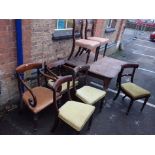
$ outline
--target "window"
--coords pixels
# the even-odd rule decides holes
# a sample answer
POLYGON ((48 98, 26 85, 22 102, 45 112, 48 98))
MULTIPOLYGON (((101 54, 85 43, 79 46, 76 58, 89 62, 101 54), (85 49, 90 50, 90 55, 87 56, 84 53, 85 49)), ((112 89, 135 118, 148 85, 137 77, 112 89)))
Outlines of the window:
POLYGON ((117 21, 116 19, 109 19, 108 21, 107 28, 115 28, 117 21))
POLYGON ((73 20, 71 19, 57 19, 56 26, 56 30, 61 30, 68 29, 72 29, 73 24, 73 20))
POLYGON ((56 22, 55 30, 53 34, 52 35, 52 39, 56 41, 59 40, 67 39, 71 39, 72 38, 72 34, 73 20, 71 19, 57 19, 56 22))
POLYGON ((109 19, 107 22, 107 26, 105 30, 105 33, 110 33, 115 31, 117 29, 115 29, 117 21, 116 19, 109 19))

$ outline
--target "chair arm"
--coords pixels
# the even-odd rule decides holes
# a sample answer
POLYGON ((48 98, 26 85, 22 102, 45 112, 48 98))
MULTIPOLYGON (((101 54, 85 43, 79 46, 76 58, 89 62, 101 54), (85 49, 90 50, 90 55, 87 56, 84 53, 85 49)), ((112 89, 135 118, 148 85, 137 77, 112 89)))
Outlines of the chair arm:
POLYGON ((30 106, 35 107, 37 103, 37 101, 36 97, 33 93, 33 92, 29 86, 27 86, 25 82, 20 78, 19 79, 20 81, 28 91, 29 91, 33 98, 33 100, 30 98, 28 99, 30 106))

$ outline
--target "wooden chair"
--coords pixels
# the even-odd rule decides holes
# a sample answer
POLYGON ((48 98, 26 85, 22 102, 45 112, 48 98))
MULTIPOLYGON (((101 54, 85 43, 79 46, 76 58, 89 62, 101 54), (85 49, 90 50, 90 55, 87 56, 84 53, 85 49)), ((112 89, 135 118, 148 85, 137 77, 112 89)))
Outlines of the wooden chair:
POLYGON ((78 98, 85 103, 91 105, 97 105, 98 101, 100 101, 100 112, 101 112, 103 105, 104 100, 106 93, 105 91, 98 89, 94 87, 88 85, 87 77, 88 71, 90 67, 89 65, 86 65, 82 66, 78 66, 74 68, 74 75, 73 79, 75 84, 75 80, 79 80, 79 84, 80 83, 80 79, 83 79, 84 86, 80 87, 82 88, 76 89, 76 87, 74 87, 75 89, 75 93, 78 98))
POLYGON ((98 49, 96 55, 95 59, 97 62, 99 51, 101 46, 105 45, 105 49, 104 50, 103 55, 104 57, 107 49, 107 48, 109 40, 110 39, 106 38, 98 37, 94 36, 94 31, 96 20, 92 19, 86 19, 85 35, 85 39, 86 39, 99 42, 100 43, 99 50, 98 49), (87 35, 90 33, 90 36, 87 35))
POLYGON ((142 107, 141 110, 141 112, 144 108, 151 94, 150 93, 150 92, 133 83, 134 76, 136 69, 140 66, 137 64, 126 64, 124 65, 123 65, 117 79, 118 92, 117 93, 113 100, 116 100, 122 90, 122 92, 126 95, 122 98, 124 99, 127 95, 131 100, 129 106, 126 113, 127 116, 132 106, 134 101, 139 99, 143 99, 144 97, 144 102, 142 107), (122 83, 122 78, 125 77, 131 77, 131 82, 122 83), (132 73, 128 74, 124 73, 126 69, 131 69, 132 71, 132 73))
MULTIPOLYGON (((70 60, 75 50, 76 45, 77 46, 79 47, 78 51, 75 56, 78 56, 80 52, 81 55, 83 52, 84 51, 88 52, 87 53, 86 63, 88 63, 89 58, 90 54, 91 51, 95 51, 93 52, 98 53, 99 48, 100 44, 98 41, 94 41, 90 40, 84 38, 84 34, 83 33, 84 31, 83 20, 75 20, 74 18, 73 23, 73 29, 72 34, 73 40, 73 44, 71 52, 68 58, 68 60, 70 60), (79 33, 80 39, 76 39, 76 37, 79 33)), ((94 61, 96 60, 94 57, 94 61)))
MULTIPOLYGON (((53 87, 54 83, 59 77, 59 76, 72 75, 73 75, 73 71, 74 72, 72 68, 66 65, 65 64, 65 60, 57 60, 59 61, 55 61, 50 63, 45 62, 44 68, 44 72, 49 75, 53 77, 53 79, 49 78, 51 79, 48 78, 44 80, 46 80, 46 86, 50 87, 49 88, 53 87)), ((62 94, 63 94, 67 92, 67 83, 68 82, 62 84, 62 91, 61 89, 62 94)), ((73 80, 70 85, 70 89, 74 88, 73 87, 73 80)), ((78 84, 78 81, 75 81, 75 88, 78 84)))
POLYGON ((54 100, 56 111, 56 116, 55 120, 54 125, 51 131, 54 132, 57 127, 60 120, 61 120, 66 123, 66 124, 70 126, 76 131, 79 133, 83 128, 88 121, 89 121, 89 124, 88 129, 90 129, 91 124, 95 107, 91 105, 83 104, 85 103, 75 101, 71 101, 71 99, 65 103, 58 109, 56 97, 56 92, 61 90, 58 88, 62 87, 62 84, 67 82, 67 90, 69 98, 70 98, 70 82, 72 82, 72 77, 71 75, 67 75, 69 76, 60 77, 57 79, 53 86, 54 92, 54 100))
MULTIPOLYGON (((37 127, 38 113, 40 112, 52 104, 53 104, 53 95, 54 95, 52 90, 45 87, 41 86, 40 77, 42 75, 48 77, 49 79, 53 77, 51 77, 41 72, 40 69, 42 68, 42 64, 40 63, 28 63, 30 64, 25 64, 21 65, 16 68, 16 72, 18 81, 18 85, 20 96, 20 100, 19 109, 21 110, 23 103, 24 103, 33 114, 33 119, 34 131, 38 130, 37 129, 37 127), (26 73, 29 73, 29 76, 26 77, 26 73), (35 85, 36 81, 35 81, 37 78, 37 86, 35 85)), ((57 93, 57 99, 59 99, 61 98, 60 94, 57 93)))

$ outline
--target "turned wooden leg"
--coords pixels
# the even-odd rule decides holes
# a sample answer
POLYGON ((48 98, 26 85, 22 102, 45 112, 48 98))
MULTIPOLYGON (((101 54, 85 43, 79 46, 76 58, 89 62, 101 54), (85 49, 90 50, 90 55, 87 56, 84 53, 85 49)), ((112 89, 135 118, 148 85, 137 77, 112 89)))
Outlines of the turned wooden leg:
POLYGON ((146 97, 142 106, 141 111, 142 112, 149 98, 150 97, 146 97))
POLYGON ((128 115, 131 108, 133 104, 134 99, 133 101, 132 98, 129 104, 128 109, 126 113, 126 115, 128 115))

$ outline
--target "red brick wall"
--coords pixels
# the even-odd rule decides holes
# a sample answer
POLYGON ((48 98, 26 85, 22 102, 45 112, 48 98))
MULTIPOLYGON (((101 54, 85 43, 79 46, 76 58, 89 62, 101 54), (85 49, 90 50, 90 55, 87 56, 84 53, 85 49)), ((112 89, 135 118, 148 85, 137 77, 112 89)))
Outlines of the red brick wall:
POLYGON ((15 77, 15 70, 17 62, 16 55, 16 37, 15 24, 15 20, 0 20, 0 76, 1 88, 0 101, 0 105, 7 103, 8 103, 15 98, 18 93, 17 92, 17 87, 15 77))
POLYGON ((23 51, 24 63, 28 63, 31 62, 31 56, 32 42, 31 40, 32 36, 32 29, 31 24, 32 20, 25 19, 23 20, 22 21, 22 35, 23 39, 22 37, 23 41, 23 51))
POLYGON ((95 28, 94 32, 95 30, 94 34, 95 36, 102 37, 103 35, 104 27, 103 29, 104 25, 104 20, 103 19, 100 19, 96 20, 95 28))

